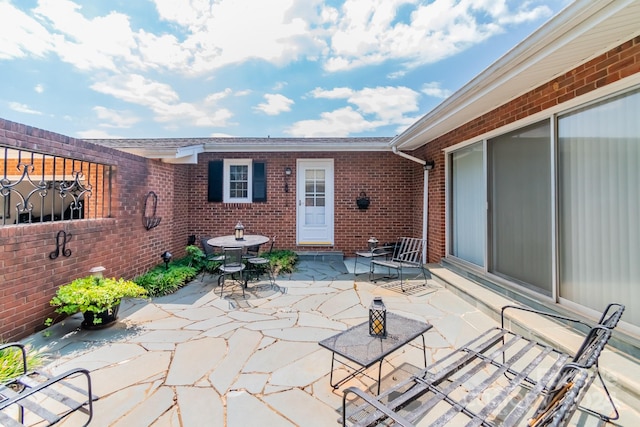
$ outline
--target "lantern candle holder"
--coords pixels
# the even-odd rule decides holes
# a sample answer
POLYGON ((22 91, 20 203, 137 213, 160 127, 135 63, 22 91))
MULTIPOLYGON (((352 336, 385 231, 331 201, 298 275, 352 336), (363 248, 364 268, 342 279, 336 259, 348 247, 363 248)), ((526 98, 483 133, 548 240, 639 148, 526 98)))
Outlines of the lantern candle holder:
POLYGON ((385 338, 387 335, 386 308, 383 302, 381 297, 374 297, 374 298, 369 309, 369 334, 376 337, 385 338))
POLYGON ((234 236, 235 234, 235 240, 242 241, 240 240, 244 240, 244 227, 241 222, 238 222, 236 226, 234 232, 235 230, 234 236))

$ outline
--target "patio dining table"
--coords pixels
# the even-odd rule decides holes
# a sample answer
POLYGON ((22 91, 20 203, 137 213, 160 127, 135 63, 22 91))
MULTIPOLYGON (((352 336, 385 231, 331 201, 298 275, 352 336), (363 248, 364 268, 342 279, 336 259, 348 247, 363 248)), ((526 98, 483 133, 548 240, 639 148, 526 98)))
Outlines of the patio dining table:
POLYGON ((226 235, 212 238, 207 241, 208 244, 215 247, 248 247, 261 245, 266 243, 270 240, 269 237, 260 235, 244 235, 244 238, 240 240, 236 240, 235 235, 226 235))

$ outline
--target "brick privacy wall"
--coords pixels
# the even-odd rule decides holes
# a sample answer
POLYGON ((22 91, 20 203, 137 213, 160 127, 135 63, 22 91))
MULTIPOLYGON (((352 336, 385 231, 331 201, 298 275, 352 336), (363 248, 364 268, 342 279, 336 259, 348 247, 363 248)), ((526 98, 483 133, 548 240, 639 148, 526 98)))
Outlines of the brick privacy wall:
POLYGON ((432 141, 414 152, 414 156, 435 160, 437 166, 430 172, 429 183, 428 257, 430 262, 438 262, 445 255, 445 172, 444 163, 446 159, 443 153, 445 148, 522 119, 568 101, 574 98, 640 72, 640 37, 636 37, 556 78, 518 97, 432 141))
POLYGON ((103 265, 108 276, 131 278, 160 263, 160 254, 165 250, 171 250, 178 256, 184 255, 185 242, 178 239, 185 227, 180 220, 175 222, 173 198, 177 187, 183 195, 186 182, 176 185, 176 176, 186 176, 186 169, 149 160, 54 133, 0 119, 0 145, 81 160, 113 165, 111 214, 109 218, 5 226, 0 228, 0 340, 20 339, 42 328, 44 319, 56 316, 48 303, 59 286, 86 275, 92 267, 103 265), (153 189, 159 197, 157 214, 163 219, 157 228, 147 231, 142 224, 142 212, 145 194, 153 189), (70 257, 61 256, 52 260, 48 255, 56 249, 56 235, 61 229, 72 236, 66 247, 73 252, 70 257))
POLYGON ((276 248, 284 248, 299 251, 342 251, 347 256, 352 256, 355 250, 366 248, 369 237, 374 236, 382 242, 395 241, 398 237, 415 234, 414 228, 412 194, 416 185, 422 188, 422 176, 418 177, 420 182, 414 186, 411 182, 416 179, 414 163, 391 153, 370 152, 305 153, 301 152, 281 153, 205 153, 199 155, 198 164, 192 168, 190 193, 193 199, 191 227, 189 233, 201 237, 231 234, 237 222, 241 221, 247 233, 257 233, 269 236, 277 235, 276 248), (334 158, 335 196, 334 229, 335 245, 331 247, 296 246, 296 159, 323 159, 334 158), (207 166, 209 161, 226 158, 247 158, 266 162, 267 178, 267 203, 236 204, 214 203, 207 202, 207 166), (367 210, 357 209, 356 200, 363 190, 372 202, 367 210), (292 175, 286 180, 284 172, 286 167, 292 168, 292 175), (289 187, 288 194, 284 190, 286 181, 289 187))

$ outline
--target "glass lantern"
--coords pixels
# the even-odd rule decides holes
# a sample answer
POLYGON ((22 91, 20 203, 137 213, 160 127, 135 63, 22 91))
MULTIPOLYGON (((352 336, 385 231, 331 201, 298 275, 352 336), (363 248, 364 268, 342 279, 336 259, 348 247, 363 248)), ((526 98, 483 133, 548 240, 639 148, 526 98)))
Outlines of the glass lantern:
POLYGON ((244 227, 241 223, 239 221, 235 227, 235 240, 243 240, 244 238, 244 227))
POLYGON ((375 238, 377 237, 371 237, 368 241, 369 250, 372 251, 377 247, 378 243, 378 239, 375 238))
POLYGON ((386 308, 383 302, 381 297, 374 297, 374 298, 369 309, 369 334, 372 336, 383 338, 387 336, 386 312, 386 308))

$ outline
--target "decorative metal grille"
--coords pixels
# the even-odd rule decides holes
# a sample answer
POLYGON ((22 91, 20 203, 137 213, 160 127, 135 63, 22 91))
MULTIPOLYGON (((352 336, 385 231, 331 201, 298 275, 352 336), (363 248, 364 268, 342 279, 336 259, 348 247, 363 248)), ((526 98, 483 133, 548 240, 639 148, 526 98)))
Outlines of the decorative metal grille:
POLYGON ((111 216, 110 204, 111 194, 111 166, 68 158, 49 155, 7 147, 0 147, 0 226, 6 225, 107 217, 111 216))

